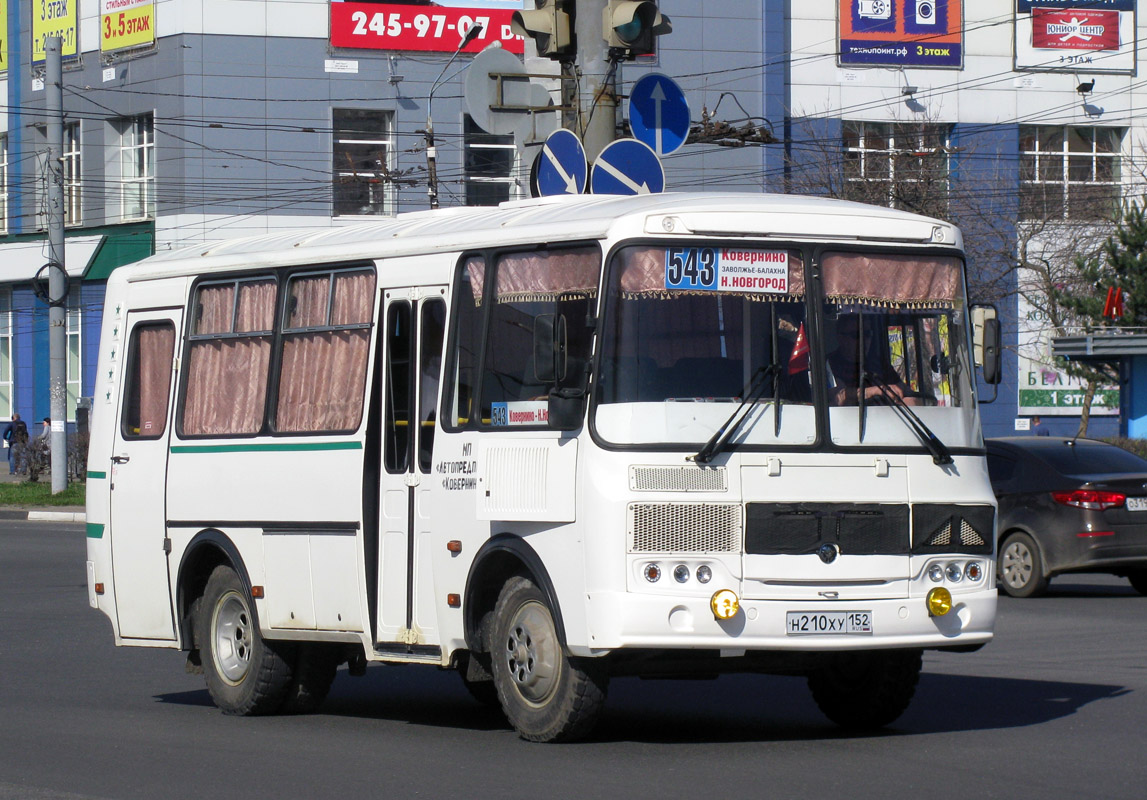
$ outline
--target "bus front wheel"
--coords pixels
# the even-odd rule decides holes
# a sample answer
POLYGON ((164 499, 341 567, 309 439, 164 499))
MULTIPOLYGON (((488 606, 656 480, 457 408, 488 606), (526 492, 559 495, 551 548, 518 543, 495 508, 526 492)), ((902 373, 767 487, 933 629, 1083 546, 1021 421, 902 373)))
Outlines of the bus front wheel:
POLYGON ((587 735, 602 711, 608 681, 601 669, 588 660, 570 658, 565 652, 558 635, 553 616, 544 596, 534 583, 523 577, 513 577, 504 585, 496 605, 489 640, 492 671, 499 701, 507 718, 522 738, 538 742, 569 741, 587 735))
POLYGON ((282 704, 292 681, 291 663, 279 650, 277 645, 263 639, 258 629, 250 598, 237 574, 230 566, 220 565, 215 568, 208 579, 196 621, 196 637, 200 650, 208 690, 214 702, 225 714, 249 716, 275 713, 282 704))
POLYGON ((906 710, 914 694, 922 667, 922 653, 918 650, 878 650, 835 654, 824 667, 809 676, 808 682, 815 701, 825 716, 842 727, 855 730, 872 730, 891 724, 906 710))

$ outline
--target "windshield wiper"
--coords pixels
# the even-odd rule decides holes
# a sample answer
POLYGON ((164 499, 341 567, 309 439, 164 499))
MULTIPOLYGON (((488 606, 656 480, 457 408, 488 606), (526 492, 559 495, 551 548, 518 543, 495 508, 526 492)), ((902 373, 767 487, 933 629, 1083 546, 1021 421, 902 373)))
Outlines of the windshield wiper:
POLYGON ((713 458, 723 450, 740 426, 749 415, 749 411, 741 412, 750 404, 756 403, 769 385, 768 378, 779 372, 779 368, 775 363, 759 368, 744 389, 742 402, 706 443, 699 452, 688 459, 703 464, 711 462, 713 458))
POLYGON ((946 445, 936 436, 903 399, 900 395, 892 391, 888 384, 875 375, 867 374, 866 378, 868 382, 880 389, 881 396, 897 413, 904 421, 930 453, 935 464, 940 465, 953 463, 953 459, 946 445))

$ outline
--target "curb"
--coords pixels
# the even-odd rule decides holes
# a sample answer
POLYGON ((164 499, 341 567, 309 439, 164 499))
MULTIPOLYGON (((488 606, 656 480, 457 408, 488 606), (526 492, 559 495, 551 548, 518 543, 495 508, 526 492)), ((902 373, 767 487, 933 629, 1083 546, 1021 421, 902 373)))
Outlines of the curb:
POLYGON ((0 520, 27 521, 75 522, 82 523, 86 521, 86 514, 82 511, 45 510, 0 509, 0 520))

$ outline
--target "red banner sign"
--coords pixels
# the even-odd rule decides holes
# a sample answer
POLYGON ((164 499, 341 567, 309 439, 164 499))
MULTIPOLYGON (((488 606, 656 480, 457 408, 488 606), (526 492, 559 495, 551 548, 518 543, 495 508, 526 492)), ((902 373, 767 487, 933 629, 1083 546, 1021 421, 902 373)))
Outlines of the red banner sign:
POLYGON ((1119 12, 1107 10, 1101 11, 1044 9, 1032 8, 1033 34, 1033 47, 1043 49, 1097 50, 1119 50, 1119 12))
POLYGON ((400 51, 421 51, 454 52, 465 33, 475 24, 482 24, 483 32, 461 52, 477 53, 493 41, 501 41, 502 47, 511 53, 524 53, 524 39, 513 34, 510 29, 511 9, 467 8, 344 2, 331 2, 330 43, 336 48, 373 49, 400 51))

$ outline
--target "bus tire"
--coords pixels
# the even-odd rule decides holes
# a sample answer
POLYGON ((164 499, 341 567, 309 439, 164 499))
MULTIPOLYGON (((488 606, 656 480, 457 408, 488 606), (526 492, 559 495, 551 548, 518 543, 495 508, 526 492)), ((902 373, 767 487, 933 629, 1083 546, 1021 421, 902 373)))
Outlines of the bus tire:
POLYGON ((532 581, 515 576, 506 582, 497 601, 489 637, 491 666, 499 701, 508 720, 523 739, 539 742, 571 741, 587 735, 601 714, 606 693, 607 679, 601 668, 590 660, 570 658, 565 652, 544 595, 532 581))
POLYGON ((338 666, 342 659, 339 646, 322 643, 300 643, 297 647, 297 655, 294 665, 292 680, 280 709, 281 713, 292 714, 307 714, 315 712, 325 699, 336 676, 338 666))
POLYGON ((854 730, 872 730, 891 724, 906 710, 914 694, 922 667, 922 652, 918 650, 879 650, 835 654, 825 666, 809 676, 808 683, 814 699, 820 709, 830 720, 843 727, 854 730))
POLYGON ((292 669, 284 645, 264 640, 260 634, 249 596, 241 580, 230 566, 220 565, 215 568, 208 579, 196 621, 197 635, 208 690, 214 703, 224 714, 248 716, 276 713, 281 706, 292 681, 292 669))

